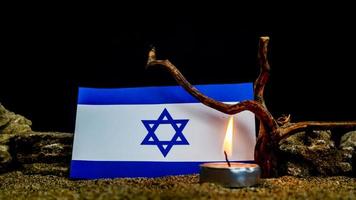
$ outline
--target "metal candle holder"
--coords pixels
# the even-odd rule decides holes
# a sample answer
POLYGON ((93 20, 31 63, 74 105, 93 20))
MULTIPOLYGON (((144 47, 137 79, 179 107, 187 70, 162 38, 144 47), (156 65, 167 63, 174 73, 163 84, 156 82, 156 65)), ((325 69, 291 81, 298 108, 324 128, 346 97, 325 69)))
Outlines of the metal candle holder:
POLYGON ((216 183, 221 185, 225 187, 237 188, 238 187, 246 187, 255 185, 259 182, 261 174, 261 168, 257 164, 245 163, 234 162, 230 162, 230 166, 225 162, 219 162, 217 163, 205 163, 200 165, 201 170, 200 173, 200 183, 209 182, 216 183))

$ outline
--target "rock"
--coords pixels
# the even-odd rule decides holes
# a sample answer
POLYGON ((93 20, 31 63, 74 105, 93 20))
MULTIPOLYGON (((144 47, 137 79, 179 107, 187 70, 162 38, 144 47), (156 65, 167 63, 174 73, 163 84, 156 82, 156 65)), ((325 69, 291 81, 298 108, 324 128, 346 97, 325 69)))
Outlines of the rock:
POLYGON ((340 146, 340 148, 345 149, 355 150, 356 146, 356 131, 351 131, 345 134, 341 137, 340 146))
POLYGON ((11 138, 14 135, 4 134, 0 134, 0 172, 3 172, 11 166, 13 159, 12 161, 12 157, 10 153, 9 143, 11 138))
POLYGON ((31 131, 31 128, 32 122, 26 118, 20 115, 14 113, 7 110, 0 104, 0 134, 20 134, 25 133, 31 131))
POLYGON ((12 145, 16 153, 16 161, 21 164, 32 163, 69 163, 71 159, 71 155, 73 138, 73 134, 68 133, 48 132, 31 132, 33 133, 22 135, 18 135, 13 138, 12 145))
POLYGON ((22 171, 24 174, 31 175, 35 174, 48 175, 64 176, 68 176, 69 172, 69 165, 62 163, 33 163, 31 164, 24 164, 22 167, 22 171))
POLYGON ((286 165, 287 174, 290 175, 298 177, 306 177, 310 176, 310 170, 307 164, 299 163, 287 162, 286 165))
POLYGON ((11 165, 12 159, 12 158, 9 152, 9 147, 6 145, 0 145, 0 172, 3 171, 11 165))
POLYGON ((7 114, 7 110, 0 104, 0 128, 1 128, 7 124, 8 124, 10 120, 7 114))
POLYGON ((51 174, 56 175, 65 174, 68 169, 64 169, 66 165, 68 168, 71 157, 73 134, 68 133, 48 132, 30 132, 26 134, 12 135, 8 134, 0 135, 0 157, 0 172, 10 171, 14 169, 22 168, 29 173, 33 173, 38 172, 42 174, 51 174))
POLYGON ((312 175, 341 175, 350 174, 352 170, 351 160, 347 155, 348 150, 339 149, 335 146, 335 142, 331 139, 332 135, 330 130, 324 131, 315 131, 303 132, 297 133, 281 141, 279 145, 279 149, 282 157, 281 169, 280 170, 282 174, 304 177, 312 175))
POLYGON ((0 172, 8 171, 12 166, 13 168, 13 162, 14 160, 11 154, 10 140, 15 136, 18 135, 25 134, 31 131, 31 128, 32 122, 24 117, 20 115, 18 115, 5 109, 5 107, 0 104, 0 172))
POLYGON ((32 122, 24 117, 7 110, 0 104, 0 172, 10 171, 16 169, 23 169, 25 173, 32 174, 36 173, 41 174, 63 175, 67 174, 69 163, 71 158, 71 154, 73 138, 73 134, 68 133, 48 132, 35 132, 31 130, 32 122))
POLYGON ((344 150, 344 156, 350 159, 352 164, 353 172, 353 176, 355 176, 356 178, 356 131, 350 131, 342 136, 341 139, 340 144, 340 148, 344 150))

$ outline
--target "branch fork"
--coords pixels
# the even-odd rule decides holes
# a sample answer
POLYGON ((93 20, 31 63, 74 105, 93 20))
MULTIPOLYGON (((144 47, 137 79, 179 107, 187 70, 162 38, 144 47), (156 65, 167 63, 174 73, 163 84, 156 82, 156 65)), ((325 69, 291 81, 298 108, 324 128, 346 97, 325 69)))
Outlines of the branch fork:
POLYGON ((261 166, 262 170, 262 177, 268 177, 277 176, 278 154, 277 152, 278 144, 281 140, 297 132, 307 129, 319 129, 342 128, 356 128, 356 121, 344 122, 323 122, 309 121, 294 123, 290 123, 290 115, 282 116, 276 120, 269 111, 265 104, 264 95, 264 90, 270 76, 270 67, 267 56, 268 50, 269 37, 265 36, 259 39, 258 57, 260 69, 260 73, 254 84, 254 92, 255 100, 250 100, 244 101, 234 104, 227 104, 213 99, 203 94, 196 88, 190 84, 177 68, 177 67, 168 60, 157 60, 156 51, 154 47, 149 51, 146 68, 160 66, 167 70, 171 74, 178 84, 199 101, 205 105, 226 114, 233 115, 246 110, 252 111, 259 120, 259 132, 255 148, 255 162, 261 166))

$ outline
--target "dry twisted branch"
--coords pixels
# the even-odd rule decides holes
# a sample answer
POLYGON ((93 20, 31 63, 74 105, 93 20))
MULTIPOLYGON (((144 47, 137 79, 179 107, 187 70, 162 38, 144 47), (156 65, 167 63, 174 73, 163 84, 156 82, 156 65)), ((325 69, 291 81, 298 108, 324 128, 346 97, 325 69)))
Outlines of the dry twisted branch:
POLYGON ((255 148, 255 160, 262 168, 262 176, 267 177, 276 176, 278 160, 278 144, 280 140, 302 130, 309 129, 319 129, 342 128, 356 127, 356 121, 346 122, 308 122, 290 123, 290 116, 285 116, 276 120, 268 110, 265 104, 264 97, 264 89, 270 75, 270 66, 268 62, 267 56, 269 37, 261 37, 259 41, 258 59, 261 70, 259 75, 255 82, 254 88, 255 90, 255 100, 243 101, 232 105, 223 103, 215 100, 201 93, 199 90, 189 83, 176 67, 168 60, 156 60, 156 51, 153 47, 149 52, 148 57, 147 67, 157 66, 161 66, 168 70, 169 72, 182 87, 194 97, 207 106, 227 114, 236 114, 245 110, 253 112, 260 121, 260 126, 259 133, 255 148))
MULTIPOLYGON (((176 67, 168 60, 156 60, 156 52, 155 48, 152 48, 149 53, 147 67, 156 66, 161 66, 168 70, 170 74, 174 77, 178 84, 179 84, 188 92, 198 100, 207 106, 208 106, 224 113, 232 115, 232 114, 236 114, 245 110, 248 110, 256 114, 256 116, 270 127, 277 128, 277 125, 271 114, 269 112, 262 104, 256 101, 252 100, 244 101, 234 104, 228 104, 217 101, 201 93, 199 90, 189 83, 176 67)), ((263 87, 261 87, 261 94, 263 94, 263 87)), ((263 81, 266 79, 262 78, 260 79, 263 81)), ((262 83, 258 85, 263 85, 262 83)))

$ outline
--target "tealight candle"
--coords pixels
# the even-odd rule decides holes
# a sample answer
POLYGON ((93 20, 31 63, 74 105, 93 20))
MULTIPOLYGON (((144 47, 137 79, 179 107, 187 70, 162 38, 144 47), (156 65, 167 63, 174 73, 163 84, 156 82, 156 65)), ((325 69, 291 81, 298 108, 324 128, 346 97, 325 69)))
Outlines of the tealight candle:
POLYGON ((246 187, 256 185, 259 181, 261 174, 261 168, 257 164, 236 162, 230 162, 227 157, 232 154, 233 124, 233 117, 231 117, 229 121, 225 138, 224 143, 224 151, 226 162, 206 163, 200 165, 201 170, 200 173, 200 182, 202 183, 207 182, 211 182, 219 184, 225 187, 246 187))
POLYGON ((256 185, 259 181, 261 173, 260 167, 256 164, 232 162, 229 167, 226 163, 220 162, 218 163, 205 163, 200 165, 201 169, 200 174, 200 182, 202 183, 207 182, 211 182, 219 184, 225 187, 246 187, 256 185))

